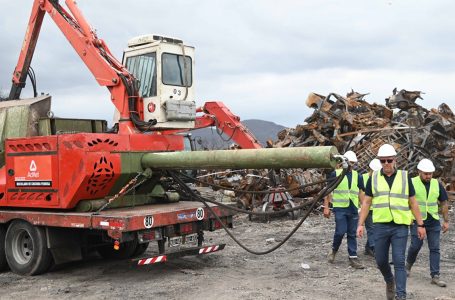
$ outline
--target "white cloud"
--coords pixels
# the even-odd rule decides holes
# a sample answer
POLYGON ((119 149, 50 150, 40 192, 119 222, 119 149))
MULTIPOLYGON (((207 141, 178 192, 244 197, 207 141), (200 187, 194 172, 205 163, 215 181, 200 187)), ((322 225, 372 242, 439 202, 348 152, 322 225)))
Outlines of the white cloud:
MULTIPOLYGON (((370 92, 369 100, 382 103, 394 87, 426 91, 424 106, 435 106, 444 100, 450 105, 454 105, 455 91, 451 89, 455 62, 455 42, 449 38, 455 34, 454 2, 449 0, 431 1, 395 0, 360 0, 338 1, 334 0, 284 1, 222 0, 217 1, 201 0, 138 0, 129 2, 105 0, 80 0, 78 4, 86 18, 97 30, 99 36, 105 40, 114 54, 120 59, 128 38, 146 33, 159 33, 180 38, 196 47, 196 91, 199 99, 220 99, 243 119, 259 118, 290 126, 300 123, 312 112, 303 105, 309 92, 345 94, 351 87, 361 92, 370 92)), ((63 116, 104 118, 110 121, 113 108, 106 90, 98 86, 90 73, 48 16, 46 16, 33 62, 39 90, 54 95, 55 114, 63 116)), ((0 13, 0 90, 9 91, 12 72, 16 63, 29 15, 32 1, 3 1, 0 13)), ((28 86, 24 96, 31 95, 28 86)))

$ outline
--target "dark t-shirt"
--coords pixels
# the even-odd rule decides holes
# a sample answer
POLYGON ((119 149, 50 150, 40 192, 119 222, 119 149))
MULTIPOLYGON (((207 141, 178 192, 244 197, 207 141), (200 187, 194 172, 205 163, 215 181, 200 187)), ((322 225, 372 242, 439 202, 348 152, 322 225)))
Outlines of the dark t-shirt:
MULTIPOLYGON (((388 176, 384 175, 383 171, 381 168, 381 175, 383 175, 390 188, 391 188, 394 180, 396 176, 397 172, 395 169, 395 172, 390 176, 388 176)), ((372 188, 371 175, 367 181, 365 191, 366 196, 373 197, 372 188)), ((411 177, 408 174, 408 177, 409 197, 415 196, 415 189, 412 183, 411 177)))
MULTIPOLYGON (((351 200, 348 208, 333 207, 333 212, 335 212, 339 210, 347 210, 350 212, 354 213, 358 213, 358 209, 357 208, 351 200)), ((360 173, 359 175, 358 173, 358 179, 357 186, 359 190, 365 190, 364 185, 363 178, 360 173)), ((352 178, 352 171, 348 171, 345 175, 347 177, 348 181, 348 187, 351 188, 352 178)), ((332 171, 327 177, 327 179, 334 178, 336 177, 336 171, 332 171)))

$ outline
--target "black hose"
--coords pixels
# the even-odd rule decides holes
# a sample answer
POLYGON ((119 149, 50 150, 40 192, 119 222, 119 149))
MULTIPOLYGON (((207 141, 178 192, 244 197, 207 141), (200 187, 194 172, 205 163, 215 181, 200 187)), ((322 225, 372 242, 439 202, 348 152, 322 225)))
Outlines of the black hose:
POLYGON ((29 68, 27 72, 27 74, 30 79, 32 85, 34 96, 35 97, 39 96, 38 95, 37 91, 36 78, 35 73, 32 67, 30 65, 29 68))
MULTIPOLYGON (((172 176, 185 192, 190 194, 194 196, 202 202, 221 225, 228 235, 242 248, 248 252, 257 255, 264 255, 272 252, 276 250, 284 244, 300 227, 309 215, 314 209, 317 203, 327 194, 334 190, 343 179, 345 175, 347 170, 347 165, 341 173, 334 182, 323 189, 314 199, 306 213, 299 222, 287 236, 283 240, 273 247, 267 250, 263 251, 258 251, 250 249, 238 240, 221 220, 219 217, 207 203, 203 198, 197 195, 179 178, 175 174, 171 173, 172 176)), ((280 213, 284 213, 283 209, 280 213)))

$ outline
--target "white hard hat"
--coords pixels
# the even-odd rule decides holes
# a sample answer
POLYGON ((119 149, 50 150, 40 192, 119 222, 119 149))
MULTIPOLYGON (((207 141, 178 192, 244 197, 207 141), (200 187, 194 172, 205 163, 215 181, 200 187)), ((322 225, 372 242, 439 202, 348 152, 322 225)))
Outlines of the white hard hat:
POLYGON ((354 162, 354 163, 358 161, 357 158, 356 154, 352 151, 348 151, 344 154, 344 158, 345 157, 347 158, 349 162, 354 162))
POLYGON ((384 144, 379 148, 377 156, 379 157, 383 157, 396 156, 397 154, 397 153, 392 145, 388 144, 384 144))
POLYGON ((417 169, 423 172, 429 172, 427 173, 433 172, 435 171, 435 167, 431 160, 427 159, 423 159, 418 163, 417 168, 417 169))
POLYGON ((372 160, 369 164, 369 168, 370 168, 374 171, 379 171, 382 167, 381 163, 379 159, 376 158, 372 160))

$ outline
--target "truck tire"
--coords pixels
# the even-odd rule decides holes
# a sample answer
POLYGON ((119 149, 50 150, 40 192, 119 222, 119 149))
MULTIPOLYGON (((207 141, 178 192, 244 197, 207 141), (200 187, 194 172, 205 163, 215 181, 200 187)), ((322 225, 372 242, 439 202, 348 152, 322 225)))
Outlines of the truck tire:
POLYGON ((6 227, 4 226, 0 226, 0 271, 4 271, 9 269, 8 264, 6 260, 5 247, 6 231, 6 227))
POLYGON ((147 243, 138 243, 136 248, 132 256, 132 257, 136 257, 142 255, 147 249, 149 245, 148 241, 147 243))
POLYGON ((6 259, 11 270, 13 272, 17 274, 29 276, 41 274, 49 270, 52 264, 52 257, 51 253, 47 247, 47 238, 44 228, 35 226, 23 220, 15 220, 10 225, 6 233, 5 248, 6 259))
POLYGON ((115 250, 112 245, 109 245, 101 246, 97 248, 98 252, 103 258, 108 259, 124 259, 131 258, 134 254, 138 244, 138 242, 136 239, 131 241, 125 242, 120 244, 120 246, 119 250, 115 250))

